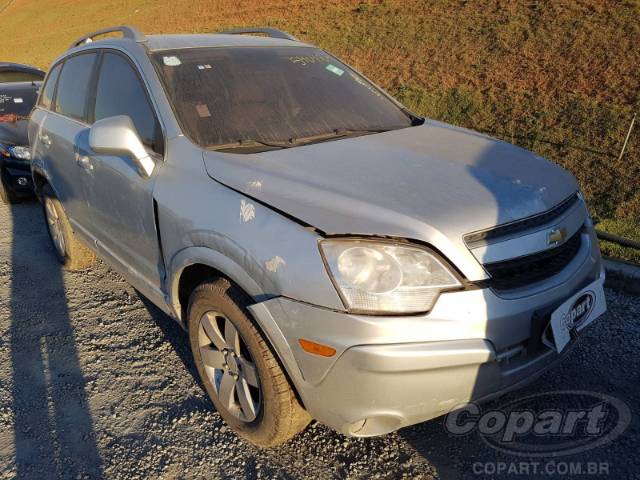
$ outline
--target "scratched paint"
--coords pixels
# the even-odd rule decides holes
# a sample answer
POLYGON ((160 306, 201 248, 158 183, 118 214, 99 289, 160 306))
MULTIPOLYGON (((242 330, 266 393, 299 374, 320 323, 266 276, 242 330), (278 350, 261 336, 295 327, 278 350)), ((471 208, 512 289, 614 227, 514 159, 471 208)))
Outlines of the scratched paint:
POLYGON ((255 208, 253 204, 246 202, 243 198, 240 205, 240 219, 245 223, 252 221, 255 217, 255 208))
POLYGON ((286 265, 286 262, 280 256, 276 256, 271 259, 265 262, 265 267, 270 271, 275 273, 282 265, 286 265))

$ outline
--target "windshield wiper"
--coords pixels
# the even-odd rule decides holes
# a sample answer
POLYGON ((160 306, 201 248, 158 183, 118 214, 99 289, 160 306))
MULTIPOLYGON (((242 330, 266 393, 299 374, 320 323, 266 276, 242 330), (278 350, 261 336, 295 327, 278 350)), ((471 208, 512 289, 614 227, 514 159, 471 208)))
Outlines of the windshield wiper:
POLYGON ((327 133, 307 137, 293 138, 289 139, 289 145, 295 146, 304 145, 334 139, 355 136, 386 132, 396 128, 372 128, 370 129, 337 129, 327 133))
POLYGON ((363 129, 336 129, 330 132, 306 137, 293 137, 286 141, 277 141, 250 139, 242 139, 236 142, 213 146, 210 149, 215 151, 239 149, 243 148, 270 147, 282 149, 322 142, 328 140, 385 132, 401 128, 405 128, 405 126, 399 126, 397 127, 363 129))
POLYGON ((219 145, 210 148, 215 151, 222 150, 230 150, 238 148, 244 148, 267 147, 279 148, 283 149, 285 148, 289 148, 293 146, 290 142, 283 142, 263 140, 249 139, 242 139, 236 142, 219 145))

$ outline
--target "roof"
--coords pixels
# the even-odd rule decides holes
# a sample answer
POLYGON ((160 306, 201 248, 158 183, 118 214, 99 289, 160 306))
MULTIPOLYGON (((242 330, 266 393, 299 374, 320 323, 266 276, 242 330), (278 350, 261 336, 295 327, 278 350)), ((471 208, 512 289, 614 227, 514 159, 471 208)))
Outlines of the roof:
MULTIPOLYGON (((194 48, 235 47, 310 47, 313 46, 299 41, 287 33, 268 27, 253 27, 228 30, 220 33, 200 34, 175 34, 145 35, 133 27, 124 25, 102 29, 82 37, 72 43, 69 50, 82 49, 89 49, 97 47, 120 47, 124 46, 142 48, 149 52, 194 48), (123 37, 110 37, 94 40, 97 37, 115 32, 121 32, 123 37)), ((54 62, 65 57, 66 53, 59 57, 54 62)))
MULTIPOLYGON (((146 35, 144 40, 136 42, 151 52, 176 49, 210 47, 284 47, 288 46, 307 47, 312 45, 293 40, 244 34, 167 34, 165 35, 146 35)), ((76 45, 81 48, 90 48, 94 46, 102 46, 131 45, 133 41, 131 38, 118 38, 110 37, 76 45)))
POLYGON ((206 47, 241 46, 269 46, 273 47, 288 46, 308 46, 307 44, 297 41, 252 35, 214 34, 169 34, 167 35, 147 35, 146 47, 151 51, 174 49, 206 47))

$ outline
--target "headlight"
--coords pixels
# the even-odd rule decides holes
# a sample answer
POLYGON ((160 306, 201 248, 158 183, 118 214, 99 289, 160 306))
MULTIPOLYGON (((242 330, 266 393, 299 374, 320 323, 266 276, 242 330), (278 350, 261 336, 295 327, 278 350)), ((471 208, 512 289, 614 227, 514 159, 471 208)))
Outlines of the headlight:
POLYGON ((8 150, 11 155, 16 158, 26 160, 30 160, 31 158, 30 148, 23 146, 11 146, 13 147, 8 147, 8 150))
POLYGON ((345 239, 331 239, 321 242, 321 249, 335 284, 350 311, 373 313, 414 313, 427 311, 432 308, 440 292, 463 286, 458 279, 437 256, 423 248, 413 246, 373 240, 345 239))

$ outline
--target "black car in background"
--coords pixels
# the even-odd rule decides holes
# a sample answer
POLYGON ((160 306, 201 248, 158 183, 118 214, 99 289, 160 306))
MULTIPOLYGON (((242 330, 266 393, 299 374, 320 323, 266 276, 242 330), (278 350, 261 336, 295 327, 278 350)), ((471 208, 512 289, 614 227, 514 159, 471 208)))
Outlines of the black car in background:
POLYGON ((6 203, 13 203, 24 197, 33 196, 33 188, 30 170, 30 151, 27 130, 28 117, 36 102, 39 89, 45 73, 39 69, 25 65, 12 63, 0 62, 0 198, 6 203))

